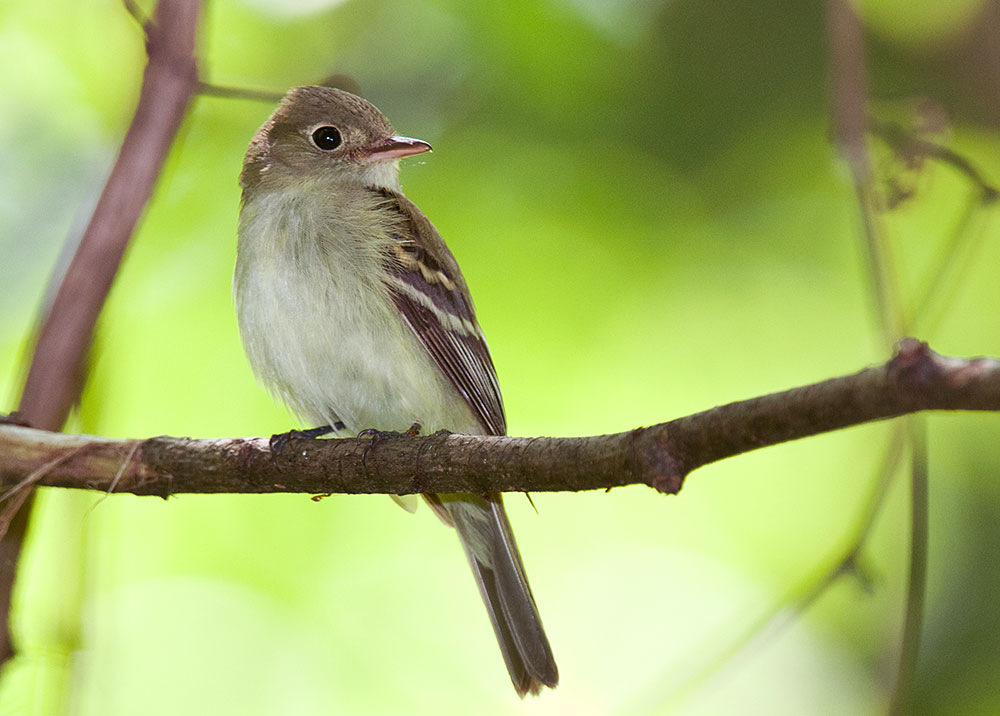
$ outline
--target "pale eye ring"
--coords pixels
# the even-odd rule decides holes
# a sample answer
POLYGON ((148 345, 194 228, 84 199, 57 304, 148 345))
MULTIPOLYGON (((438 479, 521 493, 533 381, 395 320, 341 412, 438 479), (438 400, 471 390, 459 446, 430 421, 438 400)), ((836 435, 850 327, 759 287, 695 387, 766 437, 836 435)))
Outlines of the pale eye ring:
POLYGON ((324 151, 331 151, 339 147, 342 143, 342 137, 340 132, 336 127, 330 126, 322 126, 313 131, 312 136, 312 140, 316 147, 324 151))

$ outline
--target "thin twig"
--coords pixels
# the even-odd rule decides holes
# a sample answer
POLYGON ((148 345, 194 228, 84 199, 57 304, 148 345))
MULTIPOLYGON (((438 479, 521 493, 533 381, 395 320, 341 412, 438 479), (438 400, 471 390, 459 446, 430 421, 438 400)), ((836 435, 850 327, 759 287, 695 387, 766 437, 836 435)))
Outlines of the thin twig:
POLYGON ((719 629, 720 639, 701 639, 702 645, 723 644, 722 648, 703 647, 703 653, 712 650, 712 654, 685 654, 681 664, 671 664, 664 672, 663 678, 656 680, 656 691, 636 700, 636 708, 628 711, 646 713, 654 702, 661 708, 677 709, 755 644, 763 644, 776 637, 805 612, 842 577, 852 575, 861 577, 862 584, 867 585, 868 579, 860 567, 860 556, 883 505, 886 493, 902 457, 904 442, 904 425, 897 422, 875 476, 870 493, 861 510, 855 526, 845 540, 845 546, 829 561, 788 592, 786 596, 748 623, 742 616, 737 624, 719 629), (663 684, 668 685, 665 697, 663 684))
POLYGON ((279 102, 283 99, 284 95, 279 93, 235 87, 222 86, 206 82, 199 81, 197 87, 197 93, 201 95, 230 99, 243 99, 264 102, 271 104, 279 102))
MULTIPOLYGON (((862 235, 868 260, 868 278, 875 300, 879 327, 885 344, 890 344, 906 330, 907 322, 902 312, 895 264, 891 252, 891 246, 882 227, 867 144, 867 82, 864 57, 864 35, 861 21, 849 0, 828 0, 831 68, 834 78, 833 111, 837 137, 851 172, 863 225, 862 235)), ((903 639, 903 645, 919 643, 920 610, 923 605, 923 581, 918 583, 911 579, 911 590, 903 639), (919 611, 914 621, 911 608, 919 611), (912 589, 921 590, 918 598, 912 589)), ((911 562, 911 574, 917 569, 915 560, 926 557, 926 552, 916 549, 920 539, 926 540, 926 524, 914 510, 911 515, 914 558, 911 562)), ((901 663, 898 677, 892 691, 897 694, 909 687, 908 664, 901 663)), ((884 493, 876 498, 875 514, 884 506, 884 493)), ((826 589, 831 580, 817 585, 821 592, 826 589)), ((914 493, 916 493, 917 470, 913 470, 914 493)), ((906 659, 910 653, 904 647, 902 657, 906 659)), ((861 534, 862 544, 867 536, 866 531, 861 534)))
POLYGON ((124 8, 140 27, 145 35, 148 31, 150 18, 135 0, 122 0, 124 8))
POLYGON ((140 441, 136 441, 130 450, 126 458, 122 462, 121 466, 117 471, 108 488, 105 494, 105 497, 114 493, 126 469, 128 468, 135 456, 135 455, 142 443, 140 441))
POLYGON ((894 261, 889 243, 886 239, 881 216, 873 190, 874 184, 870 175, 861 173, 860 167, 852 166, 852 173, 862 224, 862 235, 867 261, 867 276, 875 304, 877 324, 884 343, 890 346, 895 338, 903 334, 906 322, 900 306, 898 284, 894 261))
POLYGON ((929 522, 929 493, 926 421, 916 415, 907 420, 912 450, 911 507, 911 548, 904 625, 900 649, 898 672, 890 701, 889 712, 890 716, 901 714, 907 701, 915 673, 921 637, 926 590, 929 522))
POLYGON ((943 305, 947 304, 959 286, 959 282, 948 278, 964 273, 960 267, 968 264, 976 253, 976 244, 981 242, 984 232, 973 230, 972 223, 981 210, 994 204, 1000 199, 1000 189, 990 183, 968 158, 948 148, 917 136, 900 125, 869 118, 869 131, 884 142, 898 159, 911 166, 920 160, 929 159, 942 163, 955 169, 972 184, 973 189, 950 232, 950 237, 941 247, 922 281, 915 301, 910 324, 905 326, 903 332, 912 330, 918 325, 926 327, 936 325, 942 315, 930 316, 930 308, 936 298, 943 305))
POLYGON ((904 322, 898 303, 898 294, 894 265, 880 222, 878 207, 874 195, 870 156, 867 144, 867 83, 863 31, 861 22, 849 0, 827 0, 827 18, 832 86, 831 105, 833 132, 837 146, 851 173, 861 217, 869 281, 873 294, 877 323, 887 345, 903 334, 904 322))
POLYGON ((989 182, 968 158, 949 148, 916 136, 897 124, 869 118, 869 131, 881 139, 898 155, 906 158, 923 157, 938 161, 954 168, 976 186, 978 191, 978 202, 984 206, 1000 201, 1000 189, 989 182))
POLYGON ((934 331, 945 318, 947 309, 957 293, 965 284, 961 279, 973 264, 986 237, 989 216, 984 216, 984 205, 974 196, 970 196, 956 223, 948 240, 941 249, 922 283, 923 289, 919 292, 912 315, 912 327, 920 326, 924 331, 934 331), (980 220, 976 225, 975 218, 980 220))
POLYGON ((141 445, 141 441, 135 441, 129 450, 127 455, 116 472, 107 489, 103 495, 87 508, 86 514, 88 515, 107 499, 110 496, 116 492, 117 487, 126 471, 131 464, 137 452, 141 445))

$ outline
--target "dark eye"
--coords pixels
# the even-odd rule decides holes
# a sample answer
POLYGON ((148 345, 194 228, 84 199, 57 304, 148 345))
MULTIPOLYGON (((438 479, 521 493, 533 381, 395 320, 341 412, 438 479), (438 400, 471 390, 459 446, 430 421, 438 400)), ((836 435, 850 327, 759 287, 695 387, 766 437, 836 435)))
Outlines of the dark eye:
POLYGON ((331 126, 323 126, 318 128, 313 132, 312 137, 313 141, 318 148, 325 151, 333 150, 340 146, 342 142, 342 138, 338 128, 331 126))

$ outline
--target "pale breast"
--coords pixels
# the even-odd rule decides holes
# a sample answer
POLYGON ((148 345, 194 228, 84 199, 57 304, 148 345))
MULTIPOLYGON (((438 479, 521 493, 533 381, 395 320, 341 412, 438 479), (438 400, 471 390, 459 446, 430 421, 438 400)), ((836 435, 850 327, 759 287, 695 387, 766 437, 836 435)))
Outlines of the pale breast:
POLYGON ((419 340, 398 314, 380 277, 387 245, 393 241, 382 217, 370 206, 349 195, 317 202, 315 192, 263 194, 241 209, 234 295, 241 337, 253 370, 261 382, 312 427, 342 421, 350 433, 365 429, 402 430, 419 421, 425 434, 443 428, 458 432, 479 432, 478 424, 464 400, 442 375, 419 340))

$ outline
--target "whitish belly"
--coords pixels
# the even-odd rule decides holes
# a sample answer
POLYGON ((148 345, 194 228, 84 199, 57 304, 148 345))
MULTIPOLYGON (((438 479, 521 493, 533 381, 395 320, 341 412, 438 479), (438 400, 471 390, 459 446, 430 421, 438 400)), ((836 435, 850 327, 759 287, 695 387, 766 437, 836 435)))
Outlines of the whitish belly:
POLYGON ((355 433, 363 429, 404 430, 417 422, 425 434, 444 428, 457 432, 481 432, 479 426, 461 396, 440 372, 419 340, 399 315, 379 285, 366 285, 344 270, 310 261, 283 256, 269 260, 241 261, 238 266, 235 293, 240 332, 252 367, 259 380, 275 395, 281 398, 308 426, 344 423, 347 432, 355 433))

